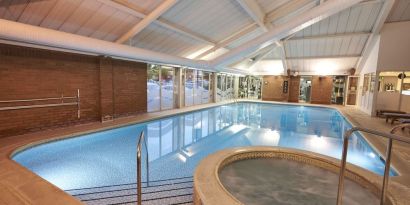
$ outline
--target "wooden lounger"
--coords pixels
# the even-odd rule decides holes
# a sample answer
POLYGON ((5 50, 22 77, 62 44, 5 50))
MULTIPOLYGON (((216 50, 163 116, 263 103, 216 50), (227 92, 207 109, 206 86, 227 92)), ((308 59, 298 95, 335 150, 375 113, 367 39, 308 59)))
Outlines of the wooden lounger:
POLYGON ((402 114, 406 114, 406 112, 394 110, 377 110, 376 112, 376 116, 379 117, 384 116, 385 113, 393 113, 402 114))
POLYGON ((410 119, 410 114, 406 114, 390 113, 384 113, 384 116, 386 116, 386 121, 387 123, 390 118, 391 120, 391 124, 395 123, 393 122, 399 119, 410 119))
POLYGON ((401 118, 397 120, 401 123, 410 123, 410 119, 403 119, 401 118))

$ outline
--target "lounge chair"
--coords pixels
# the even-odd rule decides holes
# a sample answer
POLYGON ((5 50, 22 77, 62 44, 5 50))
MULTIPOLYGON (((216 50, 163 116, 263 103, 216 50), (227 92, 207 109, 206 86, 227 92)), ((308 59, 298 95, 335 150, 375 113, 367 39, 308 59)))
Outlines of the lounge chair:
POLYGON ((404 124, 405 123, 410 123, 410 119, 398 119, 399 122, 404 124))
POLYGON ((384 113, 393 113, 402 114, 406 114, 406 112, 394 110, 377 110, 376 112, 376 116, 379 117, 383 117, 384 115, 384 113))
POLYGON ((410 114, 406 114, 392 113, 386 113, 382 114, 386 117, 386 121, 387 123, 390 118, 391 120, 391 124, 393 124, 396 120, 401 119, 410 119, 410 114))

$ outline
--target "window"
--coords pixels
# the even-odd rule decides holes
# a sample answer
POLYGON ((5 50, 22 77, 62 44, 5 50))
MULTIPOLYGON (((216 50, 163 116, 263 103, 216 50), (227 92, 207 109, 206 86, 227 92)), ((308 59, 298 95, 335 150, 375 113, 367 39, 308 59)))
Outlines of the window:
POLYGON ((147 81, 147 108, 148 112, 163 110, 170 109, 174 108, 175 101, 174 98, 174 79, 175 73, 174 68, 166 66, 154 65, 149 65, 147 73, 148 78, 147 81))
POLYGON ((195 76, 196 81, 195 79, 194 97, 194 103, 195 105, 203 103, 202 102, 202 93, 203 89, 202 82, 202 77, 203 72, 199 70, 196 70, 195 74, 196 78, 195 76))
POLYGON ((202 83, 202 103, 209 103, 210 99, 210 85, 211 73, 205 72, 204 73, 202 83))
POLYGON ((175 108, 174 107, 174 101, 173 97, 174 93, 174 69, 171 67, 166 67, 162 66, 161 71, 161 108, 162 110, 175 108))
POLYGON ((148 112, 156 111, 160 110, 160 89, 159 74, 160 66, 154 65, 149 65, 147 73, 148 78, 147 83, 147 106, 148 112))
POLYGON ((185 72, 185 106, 190 106, 194 104, 194 74, 195 74, 194 70, 190 69, 186 69, 185 72))

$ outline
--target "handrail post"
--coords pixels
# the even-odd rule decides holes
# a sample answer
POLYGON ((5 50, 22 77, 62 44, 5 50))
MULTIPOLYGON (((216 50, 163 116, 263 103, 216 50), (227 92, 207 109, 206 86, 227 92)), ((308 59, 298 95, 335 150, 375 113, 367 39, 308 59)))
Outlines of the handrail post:
MULTIPOLYGON (((142 144, 138 143, 137 150, 137 204, 140 205, 142 204, 142 190, 141 173, 141 145, 142 144)), ((142 132, 140 137, 143 137, 143 133, 142 132)))
POLYGON ((343 141, 343 147, 341 163, 339 176, 339 180, 337 198, 337 205, 342 205, 342 201, 344 188, 344 177, 346 164, 348 145, 348 137, 350 136, 352 132, 350 130, 345 133, 343 141))
POLYGON ((383 179, 382 189, 380 201, 380 205, 383 205, 385 201, 387 190, 389 178, 390 169, 391 157, 391 153, 393 141, 391 138, 389 138, 388 145, 386 153, 386 157, 384 174, 383 179))
POLYGON ((144 139, 144 144, 147 150, 146 159, 146 174, 147 182, 147 186, 149 186, 149 160, 148 149, 145 138, 144 139))
POLYGON ((390 133, 386 133, 378 131, 365 128, 358 127, 354 127, 347 131, 344 136, 342 156, 339 177, 339 181, 337 199, 337 205, 341 205, 342 203, 343 192, 344 180, 344 176, 346 165, 346 161, 348 145, 348 141, 349 137, 354 133, 352 132, 360 131, 384 137, 389 139, 388 144, 385 163, 385 167, 381 192, 380 204, 383 205, 386 197, 389 178, 391 158, 391 155, 393 140, 396 140, 410 144, 410 139, 400 136, 394 134, 394 132, 400 128, 405 127, 409 127, 410 124, 406 124, 404 125, 400 125, 393 128, 390 133))

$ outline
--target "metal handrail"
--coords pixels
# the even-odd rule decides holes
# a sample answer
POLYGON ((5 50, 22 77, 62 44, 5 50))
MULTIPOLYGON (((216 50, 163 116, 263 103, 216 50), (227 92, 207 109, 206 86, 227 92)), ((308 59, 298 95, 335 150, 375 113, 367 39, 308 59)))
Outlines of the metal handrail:
POLYGON ((73 105, 77 105, 77 117, 79 120, 81 116, 80 107, 80 91, 81 90, 77 89, 77 95, 75 96, 64 96, 62 93, 60 97, 42 98, 27 99, 7 100, 0 100, 0 104, 4 103, 7 104, 14 103, 37 102, 54 101, 59 100, 62 102, 58 103, 40 104, 28 105, 10 106, 4 107, 0 107, 0 111, 19 110, 23 109, 40 108, 53 107, 66 106, 73 105), (72 100, 75 99, 75 102, 64 102, 64 100, 72 100))
MULTIPOLYGON (((354 127, 344 133, 342 156, 339 177, 339 181, 337 197, 337 205, 342 205, 342 201, 344 184, 344 175, 346 166, 346 162, 348 147, 348 142, 349 138, 354 132, 359 131, 376 135, 384 137, 389 139, 386 153, 385 168, 383 178, 382 191, 380 200, 380 204, 383 205, 385 201, 386 189, 387 191, 389 177, 391 157, 391 153, 393 140, 404 142, 410 144, 410 138, 405 138, 407 137, 400 136, 393 134, 398 128, 393 128, 390 133, 387 133, 369 129, 360 127, 354 127)), ((410 125, 405 125, 406 127, 410 125)))
POLYGON ((149 165, 148 149, 144 135, 144 131, 141 131, 137 146, 137 204, 140 205, 142 204, 142 179, 141 175, 142 171, 141 165, 142 145, 142 143, 143 141, 146 148, 146 170, 147 182, 147 186, 149 186, 149 165))

